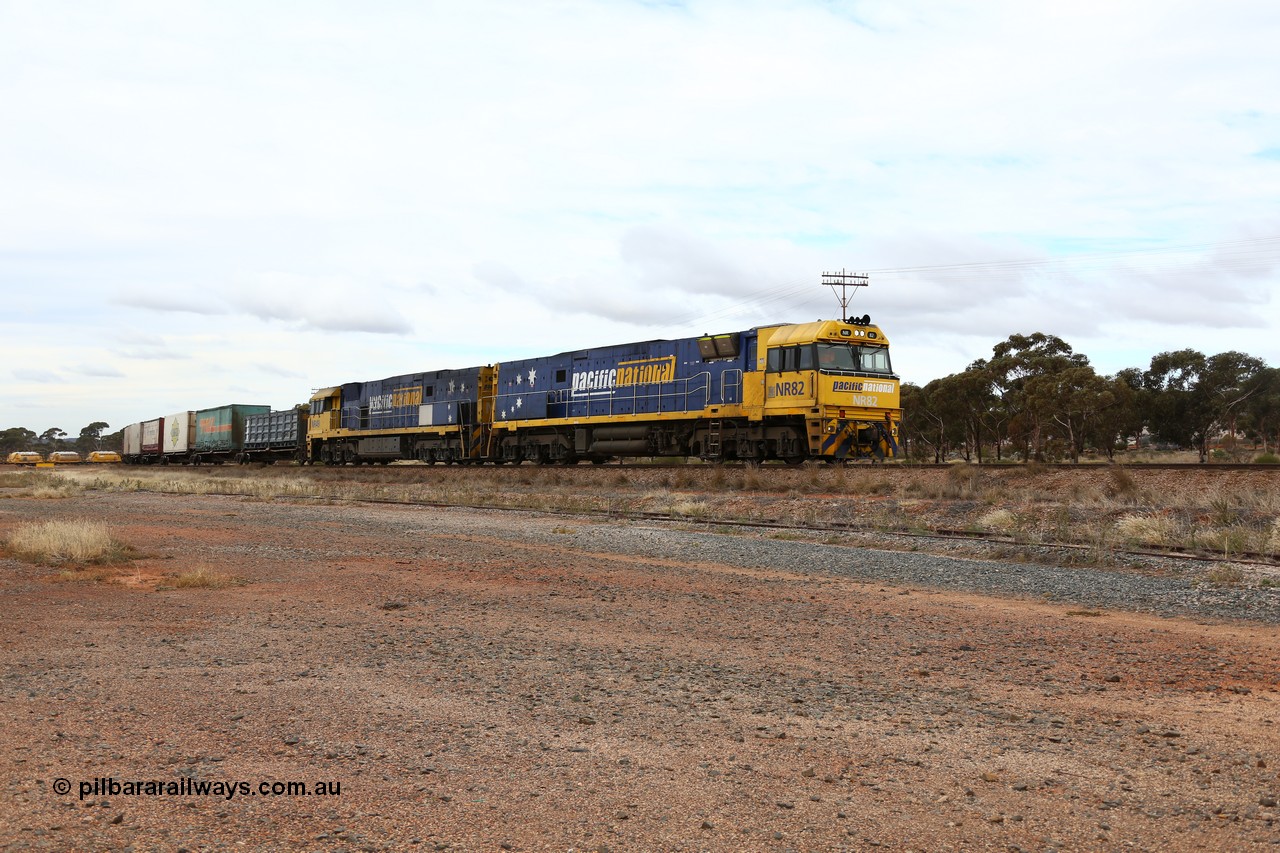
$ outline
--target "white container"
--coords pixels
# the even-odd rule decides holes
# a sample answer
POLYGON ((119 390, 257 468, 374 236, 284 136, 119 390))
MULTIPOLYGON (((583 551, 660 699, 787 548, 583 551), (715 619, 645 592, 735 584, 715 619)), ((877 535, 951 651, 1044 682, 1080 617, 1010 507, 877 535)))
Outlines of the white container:
POLYGON ((184 455, 190 452, 194 440, 196 423, 194 410, 172 414, 164 418, 163 454, 167 456, 172 455, 184 455))
POLYGON ((125 427, 123 431, 123 438, 122 455, 126 458, 132 460, 141 455, 141 423, 134 423, 125 427))
POLYGON ((151 455, 159 455, 162 451, 162 445, 163 419, 157 419, 141 423, 141 449, 144 454, 151 455))

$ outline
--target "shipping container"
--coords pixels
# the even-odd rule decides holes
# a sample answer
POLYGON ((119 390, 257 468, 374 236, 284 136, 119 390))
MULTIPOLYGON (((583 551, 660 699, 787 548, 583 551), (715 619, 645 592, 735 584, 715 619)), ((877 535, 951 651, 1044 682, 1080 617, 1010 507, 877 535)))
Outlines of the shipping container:
POLYGON ((136 463, 140 461, 141 455, 141 423, 136 423, 126 426, 123 431, 122 444, 122 457, 130 463, 136 463))
POLYGON ((237 457, 244 447, 245 421, 248 415, 270 413, 270 406, 233 404, 195 412, 196 425, 192 461, 198 463, 210 461, 219 463, 237 457))
POLYGON ((153 456, 160 457, 163 447, 163 434, 164 418, 158 418, 154 420, 143 422, 141 426, 141 452, 144 457, 153 456))
POLYGON ((286 410, 248 415, 245 420, 245 432, 244 449, 240 458, 241 462, 260 461, 272 463, 280 460, 293 459, 301 461, 305 458, 306 432, 309 407, 302 405, 286 410))
POLYGON ((195 411, 184 411, 167 416, 164 420, 163 454, 168 459, 182 459, 188 456, 193 446, 195 435, 195 411))

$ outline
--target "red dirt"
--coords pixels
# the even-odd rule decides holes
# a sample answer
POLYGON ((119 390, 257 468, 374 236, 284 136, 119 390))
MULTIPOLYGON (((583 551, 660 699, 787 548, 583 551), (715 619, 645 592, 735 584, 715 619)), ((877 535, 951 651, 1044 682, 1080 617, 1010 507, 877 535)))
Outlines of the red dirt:
POLYGON ((756 569, 700 559, 664 560, 579 549, 573 532, 598 523, 526 515, 358 506, 306 507, 229 498, 91 494, 59 501, 0 500, 0 537, 25 520, 90 516, 102 520, 144 556, 118 571, 132 582, 58 583, 56 569, 0 560, 3 768, 0 845, 17 849, 213 848, 541 850, 968 849, 1231 849, 1279 839, 1280 628, 1210 624, 756 569), (338 797, 79 795, 80 784, 96 779, 339 782, 338 797), (201 568, 242 577, 248 584, 218 589, 164 589, 172 575, 201 568), (70 794, 54 793, 57 778, 71 782, 70 794))

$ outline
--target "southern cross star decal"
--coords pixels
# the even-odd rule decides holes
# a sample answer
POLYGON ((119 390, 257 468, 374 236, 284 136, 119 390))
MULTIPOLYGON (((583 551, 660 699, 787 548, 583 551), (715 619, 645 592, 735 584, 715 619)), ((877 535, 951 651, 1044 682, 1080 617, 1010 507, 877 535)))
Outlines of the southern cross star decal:
POLYGON ((535 382, 536 374, 536 370, 533 368, 531 368, 528 373, 528 382, 531 387, 535 382))

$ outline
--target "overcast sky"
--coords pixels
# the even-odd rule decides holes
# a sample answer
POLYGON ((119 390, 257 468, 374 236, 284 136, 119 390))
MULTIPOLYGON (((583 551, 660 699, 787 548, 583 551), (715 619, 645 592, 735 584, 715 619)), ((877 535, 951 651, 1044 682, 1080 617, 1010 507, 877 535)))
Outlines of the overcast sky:
POLYGON ((1012 333, 1057 333, 1106 374, 1188 345, 1210 354, 1236 348, 1280 366, 1280 6, 1273 0, 1074 2, 563 0, 556 2, 15 2, 0 0, 0 427, 78 430, 94 419, 118 426, 168 413, 235 402, 289 407, 325 385, 604 345, 838 316, 839 306, 820 273, 842 269, 872 272, 853 305, 884 328, 902 379, 922 383, 962 369, 1012 333))

